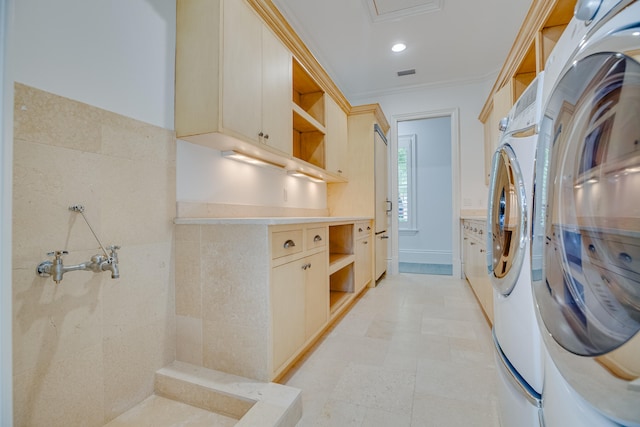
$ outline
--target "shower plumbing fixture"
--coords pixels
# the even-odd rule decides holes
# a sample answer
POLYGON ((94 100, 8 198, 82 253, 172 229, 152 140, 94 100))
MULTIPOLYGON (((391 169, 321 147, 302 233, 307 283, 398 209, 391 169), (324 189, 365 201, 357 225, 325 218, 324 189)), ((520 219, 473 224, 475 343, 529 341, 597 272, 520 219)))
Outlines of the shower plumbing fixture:
POLYGON ((114 245, 108 246, 109 254, 104 247, 86 218, 84 214, 84 208, 81 204, 68 207, 70 211, 77 212, 81 214, 99 245, 104 254, 97 254, 91 257, 90 261, 74 265, 64 266, 62 257, 69 252, 65 250, 59 250, 47 253, 48 256, 55 256, 53 261, 47 260, 40 263, 37 268, 37 274, 42 277, 46 277, 53 276, 54 283, 61 283, 63 276, 66 272, 79 270, 90 271, 97 273, 109 270, 111 273, 111 278, 115 279, 119 278, 118 256, 117 251, 121 247, 114 245))

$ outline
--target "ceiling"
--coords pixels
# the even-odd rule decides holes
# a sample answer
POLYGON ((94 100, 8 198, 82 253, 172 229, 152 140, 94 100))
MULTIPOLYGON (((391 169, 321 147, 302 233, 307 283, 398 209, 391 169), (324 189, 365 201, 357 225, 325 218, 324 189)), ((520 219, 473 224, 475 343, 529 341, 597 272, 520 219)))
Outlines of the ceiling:
POLYGON ((533 0, 272 0, 349 101, 426 86, 440 86, 494 79, 506 58, 533 0), (407 45, 405 52, 397 53, 391 52, 391 45, 401 41, 407 45), (416 73, 398 77, 397 72, 413 69, 416 73))

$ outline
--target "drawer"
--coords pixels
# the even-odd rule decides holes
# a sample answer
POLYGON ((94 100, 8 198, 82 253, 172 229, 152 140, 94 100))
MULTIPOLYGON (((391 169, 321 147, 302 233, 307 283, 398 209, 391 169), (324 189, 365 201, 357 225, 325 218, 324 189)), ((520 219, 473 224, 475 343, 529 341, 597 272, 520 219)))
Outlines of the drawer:
POLYGON ((302 252, 303 248, 303 233, 302 229, 297 229, 295 230, 291 230, 275 232, 272 232, 271 250, 273 259, 297 253, 302 252))
POLYGON ((355 224, 355 228, 356 238, 357 239, 368 236, 371 234, 371 223, 368 221, 364 222, 359 222, 355 224))
POLYGON ((318 227, 314 228, 310 228, 306 230, 306 239, 307 249, 311 249, 320 247, 324 247, 326 244, 326 227, 318 227))

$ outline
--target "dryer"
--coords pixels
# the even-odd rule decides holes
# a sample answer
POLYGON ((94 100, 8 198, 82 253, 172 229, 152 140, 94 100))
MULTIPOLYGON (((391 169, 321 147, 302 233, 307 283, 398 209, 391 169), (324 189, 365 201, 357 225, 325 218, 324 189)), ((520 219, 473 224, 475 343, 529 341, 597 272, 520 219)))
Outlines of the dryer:
POLYGON ((634 1, 604 2, 605 10, 598 12, 603 16, 581 41, 564 65, 545 102, 545 110, 536 158, 533 225, 531 244, 532 286, 537 318, 546 351, 545 375, 542 404, 546 427, 627 425, 640 426, 640 270, 640 85, 640 3, 634 1))
POLYGON ((499 402, 502 425, 538 426, 543 377, 541 341, 535 317, 531 289, 529 243, 534 162, 542 107, 541 97, 545 73, 540 73, 522 94, 509 113, 501 142, 493 157, 489 197, 487 253, 488 269, 493 287, 494 320, 493 333, 496 358, 501 380, 499 402))

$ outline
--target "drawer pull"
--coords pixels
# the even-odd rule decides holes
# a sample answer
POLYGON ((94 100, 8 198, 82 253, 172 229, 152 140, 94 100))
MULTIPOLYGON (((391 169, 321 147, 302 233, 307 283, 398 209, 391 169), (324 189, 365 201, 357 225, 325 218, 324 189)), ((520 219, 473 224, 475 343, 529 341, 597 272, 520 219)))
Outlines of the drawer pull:
POLYGON ((631 263, 633 260, 633 258, 627 253, 623 252, 619 254, 619 259, 624 262, 627 263, 631 263))
POLYGON ((311 268, 311 263, 309 263, 302 265, 301 269, 302 268, 304 270, 309 269, 307 268, 311 268))
POLYGON ((322 237, 320 235, 316 235, 313 240, 315 242, 317 242, 322 241, 322 237))
POLYGON ((364 245, 368 244, 368 242, 366 239, 364 242, 363 240, 363 244, 366 244, 364 245))
POLYGON ((294 241, 290 239, 286 241, 285 242, 283 246, 286 249, 296 246, 294 241))
POLYGON ((364 231, 363 230, 361 227, 357 230, 360 232, 364 231))

